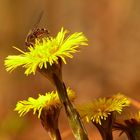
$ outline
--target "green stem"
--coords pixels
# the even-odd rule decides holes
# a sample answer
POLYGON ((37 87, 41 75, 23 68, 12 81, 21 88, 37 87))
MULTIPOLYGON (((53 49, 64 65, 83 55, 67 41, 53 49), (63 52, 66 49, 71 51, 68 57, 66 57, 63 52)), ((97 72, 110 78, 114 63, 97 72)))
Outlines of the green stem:
POLYGON ((53 78, 54 82, 56 86, 59 96, 59 97, 65 108, 66 113, 69 120, 69 122, 71 126, 73 133, 76 139, 77 140, 88 140, 88 136, 87 135, 84 127, 80 119, 80 116, 77 111, 73 106, 68 97, 65 85, 54 73, 53 78))

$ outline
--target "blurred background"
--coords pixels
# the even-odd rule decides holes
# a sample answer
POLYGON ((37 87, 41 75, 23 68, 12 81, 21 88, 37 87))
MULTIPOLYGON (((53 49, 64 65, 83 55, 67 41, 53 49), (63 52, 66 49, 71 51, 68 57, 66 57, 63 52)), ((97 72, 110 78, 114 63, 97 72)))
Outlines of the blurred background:
MULTIPOLYGON (((75 54, 73 60, 68 60, 68 64, 63 66, 63 76, 67 86, 69 86, 76 92, 77 96, 76 103, 82 103, 98 97, 109 96, 119 92, 123 93, 128 96, 140 101, 140 0, 71 0, 26 0, 22 1, 16 0, 1 0, 0 3, 0 79, 0 140, 49 140, 48 134, 44 130, 36 116, 29 114, 24 117, 19 118, 16 112, 13 111, 17 101, 27 99, 29 96, 37 98, 38 93, 44 93, 55 89, 39 72, 34 76, 32 75, 27 77, 23 74, 24 70, 19 68, 10 74, 5 71, 4 64, 4 58, 10 54, 18 54, 18 52, 11 47, 16 46, 23 50, 25 49, 24 41, 28 33, 34 26, 41 11, 45 12, 44 13, 38 27, 47 27, 51 34, 55 36, 62 26, 70 31, 70 32, 81 31, 85 34, 89 41, 89 46, 82 48, 80 53, 75 54)), ((74 140, 68 125, 67 120, 63 109, 60 119, 60 127, 63 138, 67 140, 74 140)), ((101 140, 99 133, 95 130, 93 133, 93 125, 86 125, 89 132, 89 136, 91 140, 101 140)), ((114 133, 115 140, 127 140, 124 134, 119 139, 118 134, 114 133)))

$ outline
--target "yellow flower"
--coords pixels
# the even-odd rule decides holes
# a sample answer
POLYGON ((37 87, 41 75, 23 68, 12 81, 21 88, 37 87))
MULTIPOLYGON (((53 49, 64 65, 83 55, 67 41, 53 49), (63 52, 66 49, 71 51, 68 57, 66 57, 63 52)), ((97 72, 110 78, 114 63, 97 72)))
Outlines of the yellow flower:
POLYGON ((111 114, 111 112, 117 111, 115 112, 121 113, 123 108, 123 107, 128 106, 129 106, 130 102, 126 97, 121 94, 116 94, 118 95, 113 96, 110 98, 100 98, 95 100, 95 101, 83 104, 84 105, 79 105, 77 108, 82 118, 86 120, 87 122, 92 121, 96 123, 99 123, 101 126, 101 119, 102 119, 106 120, 109 114, 110 116, 111 114))
MULTIPOLYGON (((30 111, 33 110, 33 114, 38 113, 38 118, 40 118, 41 113, 42 109, 48 110, 48 111, 52 109, 50 108, 60 108, 62 105, 61 100, 60 102, 59 97, 57 91, 56 92, 52 91, 53 92, 49 92, 44 95, 40 95, 39 93, 39 97, 36 99, 35 99, 31 97, 28 98, 28 100, 19 101, 16 106, 15 111, 19 111, 18 112, 20 116, 24 116, 26 114, 30 111)), ((69 88, 67 88, 67 91, 69 99, 72 101, 75 99, 75 93, 69 88)))
POLYGON ((139 140, 140 138, 140 111, 136 112, 138 113, 126 112, 128 113, 123 115, 125 115, 124 118, 119 118, 119 119, 117 118, 114 123, 113 125, 113 129, 119 131, 117 130, 121 131, 120 135, 125 132, 128 138, 130 139, 134 139, 139 140))
POLYGON ((13 47, 22 53, 19 55, 10 55, 6 58, 5 62, 6 70, 11 72, 12 71, 18 67, 21 66, 25 68, 25 74, 28 75, 32 73, 35 74, 37 67, 41 68, 40 69, 44 67, 45 68, 47 69, 47 64, 51 65, 54 63, 58 63, 58 58, 61 58, 64 63, 66 64, 66 62, 65 58, 67 57, 72 58, 73 56, 72 54, 78 51, 79 47, 79 45, 87 45, 87 39, 83 34, 82 32, 77 32, 70 35, 66 37, 66 35, 68 32, 68 31, 61 28, 61 30, 57 35, 55 38, 51 37, 45 37, 41 39, 36 39, 33 48, 32 46, 28 47, 28 50, 30 51, 25 52, 15 47, 13 47))
POLYGON ((126 124, 125 125, 125 120, 136 120, 134 121, 140 123, 140 111, 136 112, 134 112, 130 110, 125 110, 122 114, 121 116, 116 116, 117 118, 116 117, 116 122, 114 123, 119 124, 120 124, 125 126, 126 124))
POLYGON ((139 122, 140 122, 140 111, 138 111, 138 112, 135 116, 134 118, 139 122))

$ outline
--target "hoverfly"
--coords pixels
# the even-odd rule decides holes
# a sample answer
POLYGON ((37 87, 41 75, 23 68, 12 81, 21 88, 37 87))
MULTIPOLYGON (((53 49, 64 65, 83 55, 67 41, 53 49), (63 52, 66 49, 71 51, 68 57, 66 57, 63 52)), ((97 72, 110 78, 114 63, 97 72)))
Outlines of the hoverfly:
POLYGON ((35 40, 36 38, 41 39, 44 37, 49 37, 49 35, 50 35, 48 30, 45 28, 39 28, 37 27, 42 17, 43 13, 44 12, 41 12, 37 21, 34 26, 33 30, 30 31, 27 36, 25 40, 25 45, 28 46, 33 46, 35 42, 35 40))

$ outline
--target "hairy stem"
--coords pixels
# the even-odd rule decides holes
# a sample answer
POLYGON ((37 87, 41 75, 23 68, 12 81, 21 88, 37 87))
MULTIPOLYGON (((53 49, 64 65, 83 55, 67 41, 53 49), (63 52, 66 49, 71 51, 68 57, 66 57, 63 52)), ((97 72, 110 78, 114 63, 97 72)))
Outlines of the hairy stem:
POLYGON ((88 140, 88 136, 87 135, 84 127, 80 119, 80 117, 77 111, 73 106, 68 97, 65 85, 55 74, 53 76, 54 82, 56 86, 59 96, 59 97, 65 108, 66 113, 69 120, 69 122, 71 126, 73 133, 76 139, 77 140, 88 140))

